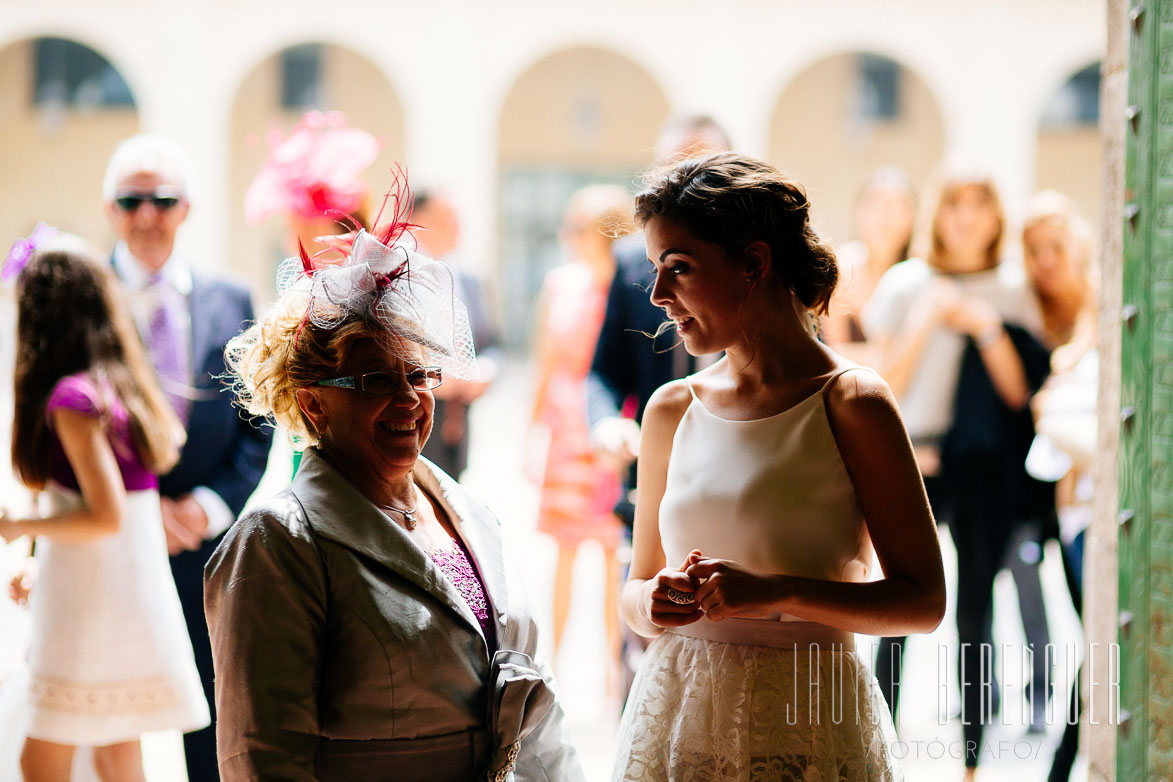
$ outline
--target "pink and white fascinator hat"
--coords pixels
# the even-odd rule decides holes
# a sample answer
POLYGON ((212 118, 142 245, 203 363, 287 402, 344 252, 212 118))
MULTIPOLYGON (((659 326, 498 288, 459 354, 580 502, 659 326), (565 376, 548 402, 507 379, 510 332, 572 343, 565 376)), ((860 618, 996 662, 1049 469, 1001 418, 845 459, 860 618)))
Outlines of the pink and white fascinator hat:
POLYGON ((246 221, 255 224, 274 214, 287 214, 306 219, 356 211, 362 204, 366 191, 359 177, 377 158, 379 150, 378 140, 367 131, 347 126, 345 116, 340 112, 311 111, 304 115, 287 137, 276 131, 270 133, 267 140, 270 147, 269 157, 246 191, 244 206, 246 221))
POLYGON ((389 341, 388 347, 402 359, 415 363, 420 358, 402 345, 404 340, 422 348, 425 366, 438 366, 446 376, 468 379, 476 376, 474 344, 466 308, 457 295, 454 275, 447 265, 417 252, 414 238, 409 234, 412 197, 405 175, 397 171, 395 184, 374 222, 376 226, 389 203, 393 209, 390 222, 370 233, 355 224, 355 233, 329 238, 331 247, 310 257, 299 244, 300 256, 288 258, 278 267, 277 285, 280 295, 305 295, 308 299, 302 329, 307 322, 326 331, 357 319, 398 338, 389 341))

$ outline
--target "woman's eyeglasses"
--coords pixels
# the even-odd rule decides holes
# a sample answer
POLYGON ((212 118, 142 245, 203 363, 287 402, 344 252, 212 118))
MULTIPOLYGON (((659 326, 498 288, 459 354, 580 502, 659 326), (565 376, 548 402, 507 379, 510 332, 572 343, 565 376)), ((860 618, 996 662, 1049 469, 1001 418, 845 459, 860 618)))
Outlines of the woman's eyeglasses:
POLYGON ((152 194, 137 194, 120 196, 113 199, 118 207, 126 212, 135 212, 143 203, 150 202, 156 210, 167 211, 178 205, 180 201, 179 197, 150 193, 152 194))
POLYGON ((359 390, 370 394, 387 395, 397 393, 404 381, 415 391, 427 391, 438 387, 442 382, 441 367, 418 367, 407 371, 377 371, 360 375, 335 378, 318 381, 315 385, 359 390))

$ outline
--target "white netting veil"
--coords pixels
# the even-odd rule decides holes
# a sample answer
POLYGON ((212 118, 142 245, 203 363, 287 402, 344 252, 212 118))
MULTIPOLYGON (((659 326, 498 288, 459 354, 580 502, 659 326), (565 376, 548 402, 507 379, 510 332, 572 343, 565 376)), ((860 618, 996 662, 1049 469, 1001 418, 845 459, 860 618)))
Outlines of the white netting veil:
MULTIPOLYGON (((457 296, 454 274, 447 265, 424 256, 406 244, 407 235, 389 248, 365 231, 360 231, 354 239, 348 256, 340 262, 315 262, 312 274, 307 274, 302 258, 288 258, 280 265, 277 275, 278 290, 283 295, 292 292, 308 295, 306 322, 329 331, 347 322, 361 319, 419 347, 423 352, 424 365, 440 367, 444 375, 467 379, 475 376, 475 350, 466 308, 457 296)), ((398 356, 411 363, 420 360, 409 349, 398 356)), ((389 348, 396 352, 400 340, 389 340, 389 348)))

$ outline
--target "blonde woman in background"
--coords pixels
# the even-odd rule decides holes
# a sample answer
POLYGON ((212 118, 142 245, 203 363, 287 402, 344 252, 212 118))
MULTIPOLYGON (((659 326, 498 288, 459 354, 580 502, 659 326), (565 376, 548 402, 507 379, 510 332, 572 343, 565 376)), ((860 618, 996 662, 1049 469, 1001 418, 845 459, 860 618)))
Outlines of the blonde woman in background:
POLYGON ((559 546, 554 589, 554 650, 560 649, 570 609, 573 566, 581 543, 591 539, 603 545, 606 566, 605 621, 609 666, 608 688, 617 686, 619 643, 617 607, 619 577, 617 556, 622 525, 612 511, 620 488, 617 468, 601 459, 591 448, 587 418, 585 380, 591 364, 616 263, 610 247, 615 238, 632 230, 632 197, 620 186, 593 185, 576 192, 568 203, 560 236, 569 260, 550 271, 544 281, 539 309, 536 349, 537 376, 531 425, 549 434, 541 485, 538 530, 553 537, 559 546))
MULTIPOLYGON (((1095 301, 1090 252, 1090 229, 1070 199, 1056 191, 1044 191, 1034 196, 1029 203, 1023 223, 1023 252, 1024 267, 1043 319, 1043 334, 1048 346, 1054 349, 1067 346, 1082 353, 1095 342, 1095 301)), ((1061 353, 1055 356, 1056 361, 1065 361, 1061 353)))
MULTIPOLYGON (((1098 354, 1096 344, 1095 276, 1090 253, 1091 231, 1070 199, 1055 191, 1038 193, 1028 205, 1022 233, 1024 267, 1042 312, 1046 340, 1052 349, 1052 375, 1032 401, 1037 434, 1026 462, 1028 472, 1039 479, 1056 482, 1056 507, 1063 562, 1072 601, 1077 613, 1082 614, 1082 568, 1085 531, 1090 523, 1093 494, 1091 471, 1097 431, 1098 354)), ((1063 782, 1069 778, 1078 748, 1080 701, 1077 676, 1069 696, 1066 728, 1054 755, 1048 782, 1063 782)))

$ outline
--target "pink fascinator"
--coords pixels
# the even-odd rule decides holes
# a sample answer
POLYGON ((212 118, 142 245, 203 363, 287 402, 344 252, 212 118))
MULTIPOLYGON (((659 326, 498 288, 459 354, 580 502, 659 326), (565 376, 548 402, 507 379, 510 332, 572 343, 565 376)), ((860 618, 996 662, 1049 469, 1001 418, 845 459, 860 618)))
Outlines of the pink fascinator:
MULTIPOLYGON (((404 340, 422 349, 425 366, 439 366, 446 375, 467 379, 476 376, 474 345, 466 309, 456 294, 455 278, 449 266, 417 252, 414 239, 409 232, 413 198, 405 176, 398 171, 393 189, 386 195, 375 226, 390 203, 392 215, 389 222, 370 233, 360 228, 354 233, 331 238, 332 247, 310 257, 299 244, 300 256, 288 258, 278 267, 277 285, 280 295, 308 296, 302 328, 308 323, 329 331, 349 321, 362 320, 397 337, 389 346, 395 352, 404 340)), ((420 358, 406 351, 398 356, 413 363, 420 358)))
POLYGON ((343 113, 310 111, 306 113, 286 138, 274 130, 267 139, 270 149, 269 158, 246 191, 244 206, 246 220, 252 225, 275 213, 290 214, 309 219, 338 212, 349 213, 356 211, 361 204, 365 189, 359 177, 376 159, 380 147, 376 138, 366 131, 347 126, 343 113))
POLYGON ((36 250, 47 242, 59 236, 59 230, 43 222, 39 222, 30 235, 16 240, 12 246, 0 272, 0 282, 9 282, 16 279, 32 257, 36 250))

